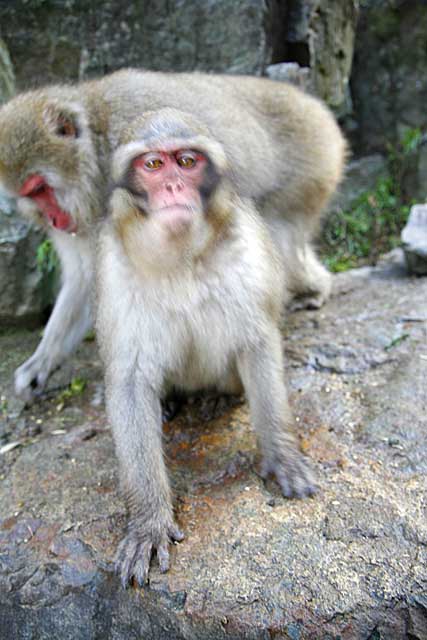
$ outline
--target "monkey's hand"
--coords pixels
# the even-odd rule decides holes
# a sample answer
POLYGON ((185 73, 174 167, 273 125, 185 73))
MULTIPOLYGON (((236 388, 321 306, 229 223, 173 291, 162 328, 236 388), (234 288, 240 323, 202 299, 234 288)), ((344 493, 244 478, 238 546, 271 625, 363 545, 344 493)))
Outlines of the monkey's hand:
POLYGON ((184 539, 184 535, 171 518, 165 518, 163 522, 157 517, 151 522, 140 523, 136 520, 130 524, 128 533, 119 545, 115 560, 116 570, 120 575, 123 588, 127 587, 134 577, 139 587, 147 583, 151 559, 153 552, 157 554, 160 571, 165 573, 169 568, 169 544, 173 541, 179 542, 184 539))
POLYGON ((274 474, 281 488, 283 495, 288 498, 302 498, 313 495, 317 490, 317 486, 314 474, 310 467, 308 462, 295 446, 289 446, 285 450, 277 449, 264 456, 261 469, 261 477, 266 478, 270 473, 274 474))
POLYGON ((51 368, 45 358, 36 352, 15 371, 14 380, 16 394, 23 398, 26 404, 30 404, 31 402, 43 389, 49 376, 51 368))

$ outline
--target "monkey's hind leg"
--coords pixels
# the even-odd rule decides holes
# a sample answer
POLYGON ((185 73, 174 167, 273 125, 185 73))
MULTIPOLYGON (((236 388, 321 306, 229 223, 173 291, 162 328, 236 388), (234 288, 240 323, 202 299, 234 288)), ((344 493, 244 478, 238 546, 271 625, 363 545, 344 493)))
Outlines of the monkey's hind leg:
POLYGON ((316 255, 312 247, 308 243, 298 249, 297 264, 293 274, 293 279, 290 283, 290 287, 294 297, 290 305, 291 310, 310 309, 320 309, 330 296, 332 285, 332 278, 330 272, 325 268, 316 255))
POLYGON ((331 275, 321 263, 310 243, 312 233, 309 228, 309 220, 299 216, 303 220, 291 221, 273 214, 266 216, 267 225, 274 241, 278 247, 283 260, 285 270, 287 291, 293 299, 289 306, 293 309, 318 309, 326 302, 330 295, 332 283, 331 275))

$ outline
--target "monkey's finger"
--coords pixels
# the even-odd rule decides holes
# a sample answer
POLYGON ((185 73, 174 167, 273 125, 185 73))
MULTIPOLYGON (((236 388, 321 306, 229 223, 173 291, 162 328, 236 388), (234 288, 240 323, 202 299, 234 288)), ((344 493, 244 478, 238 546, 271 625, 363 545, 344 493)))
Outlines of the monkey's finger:
POLYGON ((267 479, 268 475, 273 472, 273 465, 269 462, 267 458, 264 458, 262 461, 260 470, 259 474, 263 480, 267 479))
POLYGON ((298 465, 298 469, 293 469, 291 473, 280 469, 276 471, 276 477, 284 496, 288 498, 303 498, 312 495, 316 492, 317 488, 314 475, 305 463, 302 460, 300 465, 298 465))
POLYGON ((132 574, 140 587, 145 586, 148 582, 148 577, 153 547, 152 543, 148 541, 141 544, 132 570, 132 574))
POLYGON ((293 490, 290 482, 285 474, 276 472, 276 477, 278 482, 281 489, 282 495, 287 498, 291 498, 294 497, 293 490))
POLYGON ((158 546, 157 550, 157 554, 159 563, 160 570, 163 574, 169 570, 169 559, 168 542, 164 542, 158 546))
POLYGON ((181 542, 185 537, 184 533, 177 527, 178 526, 174 524, 169 527, 168 534, 171 539, 178 542, 181 542))
POLYGON ((127 588, 133 575, 132 570, 138 551, 139 545, 137 541, 127 536, 126 536, 120 544, 116 554, 115 565, 116 572, 120 575, 123 588, 127 588))

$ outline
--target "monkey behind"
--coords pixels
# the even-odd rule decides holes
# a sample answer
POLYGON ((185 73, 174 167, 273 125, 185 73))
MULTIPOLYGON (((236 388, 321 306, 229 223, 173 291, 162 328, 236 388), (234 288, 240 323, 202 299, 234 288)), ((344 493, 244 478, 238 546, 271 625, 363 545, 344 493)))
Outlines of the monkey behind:
POLYGON ((251 201, 240 198, 233 192, 228 158, 210 131, 189 115, 169 108, 141 117, 126 134, 113 159, 113 176, 116 186, 111 199, 111 214, 99 233, 97 267, 97 334, 106 371, 107 411, 112 426, 120 468, 121 484, 130 512, 128 531, 118 550, 117 562, 124 586, 134 577, 140 585, 147 579, 152 551, 157 554, 162 572, 169 568, 168 542, 184 537, 174 522, 171 494, 162 452, 160 400, 171 387, 188 392, 211 386, 227 392, 245 391, 262 453, 262 475, 274 474, 285 496, 303 497, 314 492, 315 482, 294 438, 284 378, 281 336, 278 326, 286 286, 284 265, 279 253, 251 201))

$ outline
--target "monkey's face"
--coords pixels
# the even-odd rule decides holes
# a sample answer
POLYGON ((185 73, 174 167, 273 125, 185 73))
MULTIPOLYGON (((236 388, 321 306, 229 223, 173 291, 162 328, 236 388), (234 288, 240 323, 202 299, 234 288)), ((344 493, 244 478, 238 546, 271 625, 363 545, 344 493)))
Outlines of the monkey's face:
POLYGON ((197 222, 197 218, 203 214, 203 208, 202 187, 205 182, 205 173, 208 163, 207 157, 201 152, 189 149, 176 149, 168 152, 162 151, 153 151, 145 153, 133 160, 130 177, 133 191, 143 203, 142 210, 160 230, 172 238, 187 234, 197 222))
POLYGON ((128 254, 134 262, 148 262, 166 270, 175 266, 181 261, 191 259, 203 249, 211 237, 213 231, 209 222, 208 203, 212 190, 212 168, 209 158, 199 150, 184 148, 172 148, 167 150, 163 147, 159 150, 150 150, 131 159, 125 178, 121 185, 128 193, 121 201, 121 205, 117 206, 118 201, 113 198, 113 215, 128 254))
POLYGON ((124 134, 123 143, 114 153, 112 164, 112 175, 117 187, 113 194, 111 205, 113 222, 127 254, 134 264, 143 269, 146 264, 157 270, 169 273, 183 263, 190 264, 207 249, 225 221, 224 212, 227 208, 218 204, 226 189, 223 177, 227 171, 227 162, 222 145, 215 140, 203 124, 196 121, 193 115, 167 108, 156 112, 147 113, 138 118, 124 134))
POLYGON ((96 170, 97 162, 84 112, 78 104, 50 95, 50 90, 33 92, 19 96, 0 109, 0 184, 8 194, 18 198, 18 209, 33 218, 62 231, 75 231, 89 213, 93 198, 90 194, 96 170))

